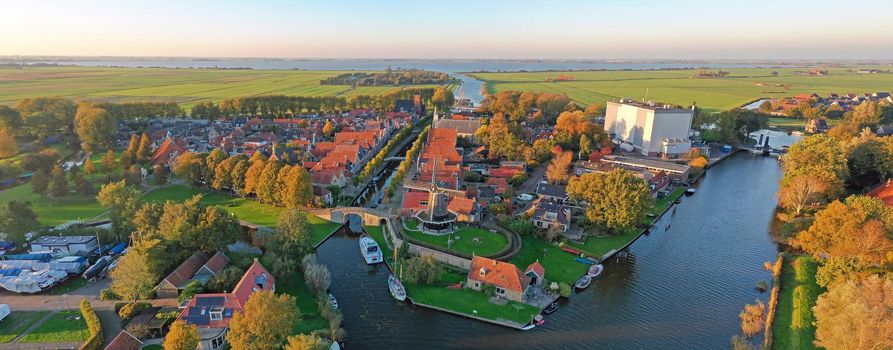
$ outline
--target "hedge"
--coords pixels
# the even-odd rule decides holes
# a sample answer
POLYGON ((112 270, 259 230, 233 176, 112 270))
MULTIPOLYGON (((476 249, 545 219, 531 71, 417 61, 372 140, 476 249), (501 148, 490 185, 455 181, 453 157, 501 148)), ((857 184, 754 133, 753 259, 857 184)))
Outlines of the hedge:
POLYGON ((89 302, 85 299, 83 299, 80 304, 80 310, 87 324, 90 337, 80 348, 80 350, 101 350, 104 342, 101 325, 98 317, 89 302))

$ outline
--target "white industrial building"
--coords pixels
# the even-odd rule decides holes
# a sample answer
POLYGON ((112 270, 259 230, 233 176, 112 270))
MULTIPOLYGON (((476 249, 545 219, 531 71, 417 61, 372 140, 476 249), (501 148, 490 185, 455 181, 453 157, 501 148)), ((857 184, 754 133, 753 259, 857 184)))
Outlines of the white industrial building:
POLYGON ((688 153, 691 147, 689 135, 694 114, 693 110, 675 108, 671 106, 639 103, 628 100, 622 100, 618 102, 607 102, 606 113, 604 128, 622 148, 631 148, 645 156, 671 158, 675 158, 682 154, 688 153))
POLYGON ((91 252, 99 247, 96 237, 92 236, 42 236, 31 242, 31 252, 49 252, 54 254, 75 253, 81 251, 91 252))

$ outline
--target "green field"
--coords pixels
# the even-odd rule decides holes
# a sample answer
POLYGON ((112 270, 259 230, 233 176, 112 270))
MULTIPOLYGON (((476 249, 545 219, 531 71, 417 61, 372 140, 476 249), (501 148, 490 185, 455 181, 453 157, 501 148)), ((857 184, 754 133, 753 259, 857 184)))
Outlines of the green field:
POLYGON ((298 322, 294 325, 293 334, 305 333, 306 334, 319 329, 325 329, 327 326, 327 322, 320 314, 318 307, 316 298, 306 285, 303 273, 297 272, 286 278, 277 280, 277 287, 278 292, 286 294, 296 298, 296 303, 301 316, 298 322))
POLYGON ((35 312, 13 311, 14 312, 0 323, 0 343, 6 343, 11 341, 38 321, 40 320, 49 313, 45 311, 35 312))
MULTIPOLYGON (((174 101, 187 108, 198 102, 208 100, 218 102, 225 98, 269 94, 315 96, 334 96, 377 95, 400 89, 396 87, 362 87, 353 89, 348 85, 320 85, 319 80, 344 72, 340 71, 260 70, 189 69, 77 67, 59 67, 0 68, 0 104, 13 104, 20 99, 44 96, 56 96, 79 100, 107 102, 174 101)), ((412 88, 433 87, 424 85, 419 85, 412 88)))
POLYGON ((650 100, 687 106, 696 103, 707 111, 712 112, 734 108, 764 97, 792 96, 803 93, 817 93, 823 97, 832 92, 843 93, 851 92, 858 93, 882 91, 887 92, 893 90, 893 74, 857 74, 855 68, 831 68, 826 76, 800 76, 793 71, 809 70, 804 68, 779 68, 775 69, 722 69, 732 74, 724 78, 692 78, 698 70, 618 71, 541 72, 491 73, 474 73, 470 75, 486 82, 490 93, 511 90, 558 93, 565 94, 582 105, 625 97, 641 100, 646 97, 650 100), (555 78, 558 74, 574 76, 572 81, 549 82, 548 78, 555 78), (779 72, 776 77, 771 72, 779 72))
POLYGON ((469 227, 458 229, 454 234, 437 236, 427 234, 417 231, 405 230, 405 234, 417 240, 425 242, 436 246, 471 255, 490 256, 500 252, 508 245, 508 241, 504 234, 494 233, 484 229, 469 227), (452 238, 454 242, 452 246, 448 246, 448 240, 452 238), (479 238, 479 243, 475 242, 474 238, 479 238))
POLYGON ((819 264, 814 258, 806 256, 796 256, 790 255, 784 259, 781 276, 781 282, 774 321, 772 327, 773 349, 815 349, 815 327, 812 321, 812 308, 815 304, 818 295, 824 292, 823 288, 817 285, 815 275, 819 264), (795 291, 798 287, 805 292, 807 297, 798 302, 795 297, 795 291), (794 322, 798 316, 801 322, 794 322))
MULTIPOLYGON (((255 224, 275 228, 279 215, 287 209, 257 202, 253 200, 230 196, 219 192, 206 191, 183 185, 171 185, 148 192, 144 198, 148 201, 163 202, 167 200, 182 202, 197 194, 203 194, 202 204, 210 206, 218 206, 242 220, 255 224)), ((326 221, 313 215, 307 215, 312 226, 314 242, 319 241, 341 225, 326 221)))
POLYGON ((63 198, 53 198, 36 194, 33 192, 30 184, 24 184, 6 190, 0 191, 0 204, 4 205, 12 200, 27 201, 31 202, 33 211, 38 215, 38 220, 41 224, 49 226, 56 226, 71 220, 86 220, 97 216, 107 211, 99 205, 93 196, 86 197, 73 194, 63 198))
POLYGON ((54 315, 48 320, 31 332, 23 337, 19 342, 24 343, 66 342, 81 342, 87 340, 89 333, 87 329, 86 323, 79 311, 63 311, 54 315))

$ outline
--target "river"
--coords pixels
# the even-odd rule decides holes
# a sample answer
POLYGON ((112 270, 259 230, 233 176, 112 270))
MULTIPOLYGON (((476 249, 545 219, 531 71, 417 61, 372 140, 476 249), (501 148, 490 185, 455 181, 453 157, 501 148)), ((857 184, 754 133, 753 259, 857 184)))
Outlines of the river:
POLYGON ((343 308, 348 349, 685 349, 728 349, 730 337, 740 332, 738 315, 744 304, 767 299, 768 294, 755 291, 756 282, 771 279, 771 274, 762 269, 762 262, 775 259, 777 248, 767 233, 776 201, 774 195, 781 172, 775 159, 740 153, 710 169, 707 176, 697 185, 698 191, 694 196, 686 197, 660 220, 652 231, 632 245, 627 257, 606 262, 606 271, 590 288, 575 295, 555 313, 547 317, 546 324, 526 333, 395 302, 390 297, 386 285, 387 271, 385 267, 367 268, 360 255, 356 236, 340 233, 326 241, 318 250, 319 259, 331 269, 333 291, 343 308))

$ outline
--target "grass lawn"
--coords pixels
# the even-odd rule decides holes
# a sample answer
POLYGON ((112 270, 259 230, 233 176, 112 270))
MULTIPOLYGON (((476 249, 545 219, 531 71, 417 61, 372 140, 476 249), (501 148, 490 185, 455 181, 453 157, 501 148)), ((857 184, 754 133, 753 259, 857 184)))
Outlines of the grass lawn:
POLYGON ((0 343, 6 343, 12 340, 49 313, 45 311, 35 312, 25 312, 13 310, 12 314, 10 315, 0 323, 0 343))
POLYGON ((770 97, 794 96, 803 93, 817 93, 825 97, 828 93, 887 91, 893 83, 893 74, 857 74, 854 67, 829 68, 829 74, 824 76, 803 76, 794 72, 805 68, 756 68, 722 69, 730 72, 729 77, 710 79, 692 78, 698 70, 614 71, 474 73, 469 75, 486 82, 489 92, 511 90, 558 93, 565 94, 578 103, 586 105, 624 97, 640 99, 647 95, 650 100, 687 106, 695 102, 707 112, 716 112, 737 107, 759 98, 770 97), (554 78, 559 74, 573 76, 573 80, 551 82, 546 79, 554 78))
POLYGON ((89 336, 86 324, 83 317, 79 311, 63 311, 54 315, 48 320, 39 326, 33 331, 22 338, 19 342, 26 343, 53 342, 81 342, 86 340, 89 336))
POLYGON ((81 288, 87 285, 90 282, 79 276, 73 276, 61 284, 54 287, 50 290, 49 295, 63 295, 81 288))
POLYGON ((415 303, 421 303, 438 307, 465 314, 492 320, 506 319, 522 325, 528 323, 540 310, 530 305, 510 301, 507 305, 498 305, 489 302, 489 298, 482 293, 469 289, 454 289, 445 287, 465 279, 465 276, 455 272, 449 271, 444 273, 441 283, 433 285, 416 285, 406 283, 407 293, 415 303))
POLYGON ((812 308, 815 304, 818 295, 824 292, 823 288, 817 285, 815 275, 819 264, 813 257, 788 255, 785 259, 781 275, 781 283, 774 321, 772 327, 773 349, 815 349, 813 342, 815 338, 815 327, 812 322, 814 318, 812 314, 812 308), (802 294, 806 296, 797 299, 794 294, 802 294), (795 292, 798 288, 802 292, 795 292), (799 321, 794 319, 799 317, 799 321))
MULTIPOLYGON (((186 108, 202 101, 218 102, 223 99, 241 96, 263 95, 339 96, 348 97, 359 95, 379 95, 402 89, 390 86, 353 88, 349 85, 320 85, 320 80, 339 74, 344 71, 269 70, 256 69, 248 70, 142 68, 72 67, 48 67, 0 68, 0 81, 4 82, 0 88, 0 104, 10 105, 21 99, 42 96, 56 96, 98 102, 131 102, 154 101, 176 102, 186 108)), ((418 85, 411 88, 435 87, 433 85, 418 85)))
POLYGON ((154 344, 150 344, 152 345, 148 345, 142 348, 142 350, 163 350, 163 347, 160 345, 154 344))
POLYGON ((31 202, 32 208, 37 215, 39 223, 49 226, 56 226, 71 220, 85 220, 90 219, 99 215, 107 210, 101 207, 93 196, 85 197, 73 194, 62 198, 53 198, 36 194, 33 192, 30 184, 24 184, 6 190, 0 191, 0 205, 4 205, 12 200, 27 201, 31 202))
POLYGON ((470 227, 466 227, 458 230, 454 234, 438 236, 431 235, 416 231, 406 231, 405 234, 415 239, 444 248, 464 253, 485 256, 493 255, 503 250, 509 242, 503 234, 491 232, 485 229, 470 227), (450 238, 454 239, 453 245, 448 248, 448 241, 450 238), (474 238, 480 238, 480 243, 475 243, 474 238), (456 240, 457 236, 460 239, 456 240))
MULTIPOLYGON (((203 194, 202 204, 210 206, 218 206, 242 220, 267 227, 275 227, 279 215, 286 209, 239 197, 235 197, 219 192, 201 190, 185 185, 173 185, 157 189, 146 194, 144 198, 148 201, 163 202, 167 200, 182 202, 197 194, 203 194)), ((307 215, 312 226, 314 242, 319 241, 341 225, 327 221, 312 215, 307 215)))
POLYGON ((589 265, 587 265, 574 261, 575 256, 562 250, 557 246, 535 237, 527 236, 522 236, 522 248, 520 252, 511 262, 523 269, 533 262, 538 261, 546 269, 546 277, 549 281, 564 282, 572 285, 578 278, 588 271, 589 265))
POLYGON ((308 334, 315 330, 327 328, 327 321, 320 315, 315 297, 306 285, 303 274, 299 272, 292 275, 288 278, 278 280, 277 289, 280 293, 284 293, 292 296, 296 298, 296 303, 301 313, 301 317, 298 323, 294 324, 293 334, 297 334, 301 333, 308 334))

